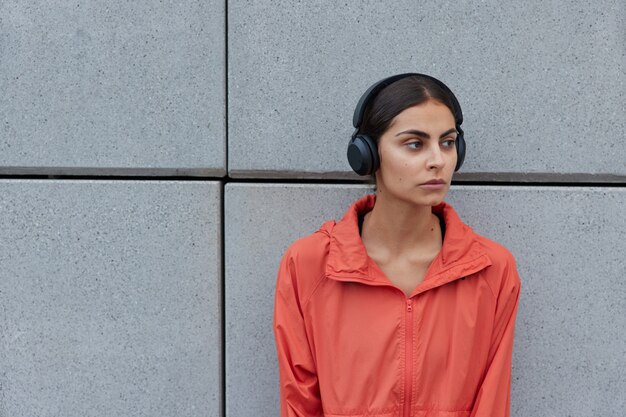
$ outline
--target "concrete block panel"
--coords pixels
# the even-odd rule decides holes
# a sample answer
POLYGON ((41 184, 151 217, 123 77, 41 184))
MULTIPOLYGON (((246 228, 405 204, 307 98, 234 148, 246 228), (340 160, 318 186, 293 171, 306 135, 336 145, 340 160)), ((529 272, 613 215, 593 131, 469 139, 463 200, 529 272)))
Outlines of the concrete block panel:
MULTIPOLYGON (((626 191, 615 188, 457 186, 453 186, 446 199, 475 231, 505 245, 515 256, 522 283, 522 291, 516 326, 515 350, 513 359, 512 416, 553 415, 557 409, 559 414, 580 417, 595 415, 626 415, 626 403, 622 394, 626 389, 626 378, 623 373, 626 355, 626 287, 622 281, 626 272, 625 251, 626 219, 618 214, 626 202, 626 191)), ((243 184, 227 184, 225 191, 226 415, 236 417, 278 414, 278 374, 272 326, 274 288, 278 264, 284 251, 295 239, 313 232, 327 219, 340 219, 352 201, 372 190, 364 186, 330 185, 243 184)))
POLYGON ((216 182, 2 180, 0 185, 0 304, 3 310, 0 319, 0 385, 2 393, 0 415, 5 416, 219 416, 221 407, 221 261, 220 184, 216 182))
POLYGON ((568 415, 574 417, 602 415, 626 416, 626 376, 622 371, 626 365, 626 258, 626 218, 622 214, 626 199, 626 192, 623 188, 549 187, 517 187, 513 188, 489 187, 466 187, 476 192, 457 193, 449 200, 463 209, 464 216, 476 231, 500 241, 516 255, 522 281, 522 294, 519 308, 520 314, 516 328, 512 409, 515 416, 552 415, 568 415))
POLYGON ((316 230, 325 219, 340 216, 342 207, 363 194, 363 189, 354 187, 301 186, 246 184, 229 183, 225 187, 225 317, 226 415, 230 417, 256 416, 278 416, 278 370, 272 328, 274 288, 279 261, 288 244, 309 230, 316 230))
POLYGON ((229 174, 234 177, 354 178, 346 158, 346 147, 352 132, 352 113, 359 98, 369 85, 382 78, 399 72, 421 72, 440 78, 454 91, 463 108, 467 147, 467 157, 458 179, 480 179, 626 181, 626 152, 614 138, 626 128, 622 105, 626 99, 626 68, 623 29, 626 25, 626 11, 623 0, 548 2, 537 0, 526 2, 419 2, 403 0, 389 4, 378 2, 284 2, 231 0, 228 13, 229 145, 229 174))
POLYGON ((194 175, 225 175, 225 14, 223 1, 105 2, 69 2, 39 0, 34 2, 5 1, 0 4, 0 93, 0 174, 17 174, 194 175))

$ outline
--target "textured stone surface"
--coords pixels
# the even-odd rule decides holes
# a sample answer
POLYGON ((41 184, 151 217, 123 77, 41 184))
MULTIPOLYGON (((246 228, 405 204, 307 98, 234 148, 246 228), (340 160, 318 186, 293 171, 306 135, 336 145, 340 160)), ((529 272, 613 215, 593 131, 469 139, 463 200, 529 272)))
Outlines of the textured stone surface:
POLYGON ((225 175, 224 2, 215 0, 179 2, 168 0, 157 2, 72 2, 50 1, 18 2, 10 0, 0 4, 0 173, 76 174, 197 175, 225 175))
POLYGON ((509 247, 516 256, 523 282, 520 316, 516 329, 512 407, 515 416, 566 415, 574 417, 593 416, 626 416, 626 376, 623 371, 626 366, 626 267, 626 218, 621 214, 626 203, 626 190, 620 188, 548 187, 517 187, 512 190, 498 187, 471 187, 478 191, 459 193, 452 201, 462 205, 466 217, 477 231, 493 237, 509 247))
POLYGON ((518 180, 553 179, 568 173, 567 181, 626 180, 626 153, 620 138, 626 127, 623 104, 626 99, 626 65, 623 29, 626 25, 626 8, 621 0, 580 1, 474 2, 420 2, 401 0, 390 5, 380 2, 303 2, 230 0, 228 20, 229 82, 229 170, 230 176, 291 177, 353 177, 345 155, 352 128, 352 114, 357 101, 368 86, 379 79, 400 72, 423 72, 443 80, 456 94, 464 111, 464 126, 468 147, 463 173, 480 175, 471 178, 514 178, 518 180))
MULTIPOLYGON (((516 327, 515 349, 513 359, 512 416, 559 415, 582 417, 594 415, 621 416, 626 414, 626 378, 622 370, 626 364, 626 289, 623 278, 626 274, 625 252, 626 218, 616 215, 626 203, 626 191, 617 188, 454 186, 446 199, 475 231, 505 245, 515 256, 522 283, 522 291, 516 327)), ((225 291, 226 313, 226 416, 278 415, 278 375, 272 329, 273 295, 279 260, 287 246, 298 238, 313 232, 327 219, 340 219, 352 201, 370 191, 366 187, 341 185, 229 184, 225 187, 226 231, 226 276, 225 291)))
POLYGON ((0 416, 218 416, 220 411, 221 326, 220 185, 214 182, 140 181, 105 181, 1 180, 0 188, 0 303, 2 307, 0 321, 0 416))
POLYGON ((225 190, 225 291, 226 415, 235 417, 252 416, 278 416, 278 374, 272 326, 274 287, 279 260, 289 243, 307 231, 314 231, 325 219, 339 216, 343 205, 362 194, 362 189, 347 187, 302 186, 242 184, 226 184, 225 190))

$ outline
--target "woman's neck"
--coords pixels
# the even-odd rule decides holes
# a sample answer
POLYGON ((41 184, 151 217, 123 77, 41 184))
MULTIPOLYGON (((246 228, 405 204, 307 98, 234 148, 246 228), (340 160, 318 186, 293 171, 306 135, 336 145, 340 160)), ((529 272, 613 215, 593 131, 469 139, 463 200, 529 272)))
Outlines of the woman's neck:
POLYGON ((369 251, 374 250, 386 257, 412 255, 420 252, 429 253, 440 248, 442 243, 441 231, 438 218, 432 211, 432 207, 428 205, 421 206, 398 200, 381 197, 377 194, 375 205, 370 212, 366 213, 363 223, 362 239, 369 251))

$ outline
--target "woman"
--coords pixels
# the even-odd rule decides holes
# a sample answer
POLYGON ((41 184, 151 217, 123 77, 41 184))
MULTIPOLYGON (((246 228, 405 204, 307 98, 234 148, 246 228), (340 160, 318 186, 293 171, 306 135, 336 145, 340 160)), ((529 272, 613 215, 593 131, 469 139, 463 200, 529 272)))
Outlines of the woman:
POLYGON ((454 171, 460 169, 465 153, 461 109, 452 92, 442 82, 424 74, 401 74, 378 82, 363 95, 354 113, 355 130, 347 152, 351 167, 361 175, 372 174, 377 192, 355 200, 340 221, 328 220, 316 232, 292 242, 282 258, 278 272, 275 297, 274 328, 280 375, 280 416, 477 417, 509 417, 510 410, 511 363, 515 320, 521 286, 514 257, 505 247, 474 232, 444 200, 454 171))

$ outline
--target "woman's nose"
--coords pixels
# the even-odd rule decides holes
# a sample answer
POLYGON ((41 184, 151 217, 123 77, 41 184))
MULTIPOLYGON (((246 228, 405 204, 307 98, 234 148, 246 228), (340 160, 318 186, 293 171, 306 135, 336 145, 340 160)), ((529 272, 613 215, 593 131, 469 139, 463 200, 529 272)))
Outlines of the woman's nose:
POLYGON ((445 162, 441 149, 440 150, 438 146, 433 146, 435 147, 431 147, 428 158, 428 164, 429 168, 436 167, 441 167, 445 162))

